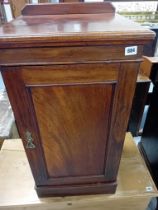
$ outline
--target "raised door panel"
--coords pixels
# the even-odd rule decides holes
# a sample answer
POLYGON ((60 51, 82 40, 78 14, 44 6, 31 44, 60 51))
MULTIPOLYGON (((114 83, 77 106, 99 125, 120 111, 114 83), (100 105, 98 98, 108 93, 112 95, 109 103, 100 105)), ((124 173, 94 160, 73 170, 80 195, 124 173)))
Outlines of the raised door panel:
POLYGON ((43 150, 47 167, 48 176, 54 178, 65 177, 88 176, 104 175, 105 166, 106 148, 109 130, 110 116, 113 94, 113 86, 110 84, 102 84, 84 85, 70 85, 50 87, 37 87, 31 88, 31 93, 37 121, 39 128, 43 150))

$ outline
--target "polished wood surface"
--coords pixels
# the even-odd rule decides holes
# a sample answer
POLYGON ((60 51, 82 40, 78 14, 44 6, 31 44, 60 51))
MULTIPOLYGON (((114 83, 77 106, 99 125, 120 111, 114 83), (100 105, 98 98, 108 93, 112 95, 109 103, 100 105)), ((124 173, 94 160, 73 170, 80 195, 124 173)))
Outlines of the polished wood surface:
POLYGON ((47 167, 49 177, 55 178, 60 177, 68 177, 70 176, 79 178, 81 176, 99 176, 104 177, 104 164, 106 151, 107 139, 108 134, 111 102, 113 98, 113 86, 104 84, 96 85, 83 85, 78 86, 76 85, 69 86, 43 87, 32 88, 32 95, 40 131, 47 167), (99 105, 99 110, 96 104, 96 100, 99 105), (45 104, 45 100, 49 102, 45 104))
MULTIPOLYGON (((18 18, 0 29, 0 48, 2 55, 0 62, 2 74, 14 112, 20 135, 23 140, 24 145, 36 184, 36 189, 39 196, 88 194, 107 193, 114 193, 117 185, 116 180, 129 116, 139 67, 144 43, 149 42, 154 37, 153 33, 125 19, 111 11, 111 4, 105 3, 84 3, 74 4, 74 11, 72 11, 73 4, 63 4, 57 5, 50 5, 50 9, 47 12, 53 11, 56 7, 61 8, 61 15, 25 15, 18 18), (126 47, 137 46, 137 52, 133 55, 126 55, 126 47), (73 14, 83 6, 89 14, 73 14), (90 14, 98 11, 104 12, 100 6, 107 7, 105 13, 95 14, 90 14), (68 7, 70 10, 71 14, 64 14, 68 7)), ((30 5, 24 11, 30 8, 30 13, 37 11, 39 6, 30 5)), ((45 13, 45 5, 40 5, 40 6, 45 13)))
POLYGON ((60 15, 79 14, 91 14, 106 13, 114 13, 115 11, 115 9, 113 5, 108 3, 109 2, 100 2, 98 3, 96 2, 88 4, 78 3, 80 2, 73 4, 75 3, 71 3, 67 2, 69 3, 64 3, 63 5, 57 4, 46 4, 30 5, 30 4, 26 6, 25 7, 22 11, 21 14, 25 16, 44 15, 60 15))
MULTIPOLYGON (((85 43, 91 42, 92 46, 95 42, 102 45, 104 41, 104 43, 109 44, 112 42, 121 43, 122 40, 124 43, 128 43, 136 44, 139 39, 139 44, 146 42, 154 38, 154 33, 147 29, 140 27, 140 25, 129 20, 113 12, 108 13, 93 14, 74 14, 52 15, 43 15, 41 19, 41 15, 33 16, 21 16, 11 22, 6 24, 3 28, 0 28, 0 47, 13 47, 22 46, 20 47, 29 46, 45 46, 49 43, 49 46, 54 45, 67 45, 71 46, 74 42, 76 43, 85 45, 85 43)), ((73 3, 75 4, 84 5, 88 9, 89 13, 91 8, 91 3, 73 3)), ((66 3, 62 3, 61 6, 62 10, 72 4, 66 3)), ((103 8, 108 4, 106 2, 97 4, 100 9, 100 4, 101 4, 103 8)), ((60 5, 57 6, 60 7, 60 5)))
MULTIPOLYGON (((134 61, 132 60, 136 59, 140 61, 143 50, 143 46, 139 46, 138 49, 137 55, 128 56, 125 56, 125 47, 130 46, 132 46, 130 44, 128 45, 118 45, 117 47, 117 51, 115 46, 105 46, 107 45, 99 46, 77 46, 55 47, 49 48, 51 47, 33 48, 20 48, 16 49, 16 57, 14 56, 15 54, 15 49, 11 49, 3 50, 5 49, 0 49, 1 56, 0 57, 0 61, 1 65, 19 66, 20 65, 34 65, 63 64, 70 64, 77 63, 75 64, 84 63, 89 63, 93 65, 92 63, 101 63, 100 68, 102 64, 102 69, 103 69, 103 64, 105 61, 108 65, 109 61, 109 60, 119 62, 123 62, 123 59, 127 59, 130 61, 134 61)), ((79 66, 82 68, 82 65, 79 66)))
POLYGON ((94 210, 97 208, 99 210, 109 209, 114 210, 118 209, 119 210, 127 209, 130 210, 145 210, 151 198, 158 195, 156 188, 142 159, 138 151, 131 135, 128 133, 126 136, 120 167, 118 177, 118 187, 116 193, 113 195, 95 195, 79 196, 48 198, 38 198, 36 191, 34 189, 34 182, 24 150, 23 146, 20 139, 14 139, 5 141, 2 148, 0 152, 0 187, 0 210, 34 210, 32 209, 41 210, 72 209, 81 210, 79 209, 94 210), (151 187, 151 191, 146 191, 147 187, 151 187))
POLYGON ((108 64, 110 63, 89 63, 87 64, 82 64, 56 65, 38 66, 34 66, 32 67, 28 66, 24 66, 21 70, 21 76, 27 86, 35 86, 38 84, 37 83, 41 85, 61 85, 68 84, 72 85, 83 84, 87 84, 91 83, 92 84, 99 83, 101 84, 105 82, 105 78, 106 78, 106 82, 112 82, 110 83, 116 82, 117 79, 118 81, 118 76, 120 63, 108 64))
POLYGON ((123 63, 120 67, 118 82, 117 86, 116 86, 114 102, 112 112, 111 127, 111 131, 109 135, 109 142, 107 154, 107 163, 105 169, 105 176, 108 181, 113 180, 114 180, 116 176, 117 176, 119 163, 120 161, 118 157, 121 157, 122 150, 124 141, 122 141, 125 137, 125 135, 127 128, 128 121, 131 109, 132 101, 134 94, 137 76, 138 72, 137 71, 139 68, 139 63, 135 62, 131 63, 123 63))

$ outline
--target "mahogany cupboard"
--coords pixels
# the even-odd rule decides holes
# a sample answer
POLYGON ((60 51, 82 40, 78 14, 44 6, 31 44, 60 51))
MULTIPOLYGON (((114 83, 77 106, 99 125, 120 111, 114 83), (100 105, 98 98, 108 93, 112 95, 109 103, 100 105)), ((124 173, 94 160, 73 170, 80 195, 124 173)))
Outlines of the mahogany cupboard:
POLYGON ((0 63, 2 75, 9 95, 19 132, 22 139, 35 181, 38 196, 61 195, 94 194, 99 193, 114 193, 117 185, 116 179, 128 120, 138 71, 141 60, 144 44, 154 39, 154 33, 116 14, 112 4, 103 2, 104 3, 75 3, 28 5, 24 8, 20 17, 0 28, 0 63))

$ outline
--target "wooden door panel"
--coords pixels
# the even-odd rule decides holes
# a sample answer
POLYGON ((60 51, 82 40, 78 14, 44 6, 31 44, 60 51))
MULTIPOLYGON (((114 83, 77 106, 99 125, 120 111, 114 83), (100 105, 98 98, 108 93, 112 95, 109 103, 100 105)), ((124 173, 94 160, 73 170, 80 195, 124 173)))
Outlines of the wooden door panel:
POLYGON ((112 105, 112 101, 114 89, 112 84, 95 84, 91 85, 67 85, 47 87, 31 87, 31 93, 35 111, 40 133, 42 145, 45 157, 46 164, 49 177, 54 178, 84 176, 93 176, 104 175, 105 167, 106 148, 108 136, 110 120, 110 112, 112 105))

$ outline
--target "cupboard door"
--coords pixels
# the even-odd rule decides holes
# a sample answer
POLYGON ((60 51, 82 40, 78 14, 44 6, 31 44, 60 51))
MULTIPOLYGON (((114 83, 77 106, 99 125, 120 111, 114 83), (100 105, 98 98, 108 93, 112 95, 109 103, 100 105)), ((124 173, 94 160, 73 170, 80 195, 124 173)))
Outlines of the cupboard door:
POLYGON ((133 71, 134 64, 129 68, 120 69, 120 63, 110 64, 101 63, 103 64, 81 64, 63 65, 41 66, 29 66, 9 68, 2 73, 8 88, 12 86, 12 90, 8 89, 18 126, 37 185, 53 185, 76 184, 103 182, 109 181, 113 177, 112 169, 116 174, 118 167, 114 162, 115 155, 119 154, 123 143, 123 137, 127 120, 125 114, 129 114, 133 91, 129 92, 128 96, 123 94, 126 92, 125 88, 133 88, 136 78, 136 71, 133 71), (36 148, 28 149, 27 147, 26 131, 31 134, 32 141, 36 148), (118 140, 116 136, 116 126, 119 120, 124 124, 120 126, 119 136, 120 146, 118 146, 118 140), (122 82, 129 79, 127 71, 131 72, 135 77, 128 82, 122 82), (110 165, 112 163, 108 176, 106 170, 110 165), (119 105, 121 100, 123 101, 123 106, 119 105), (112 152, 116 152, 113 159, 112 152))

